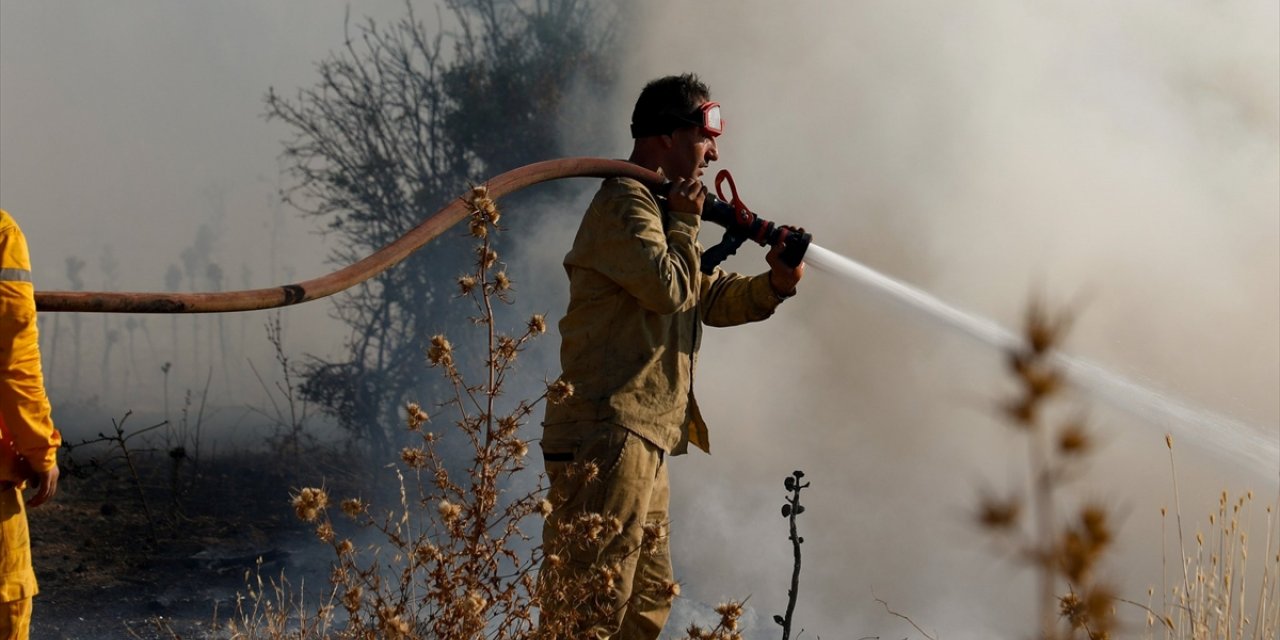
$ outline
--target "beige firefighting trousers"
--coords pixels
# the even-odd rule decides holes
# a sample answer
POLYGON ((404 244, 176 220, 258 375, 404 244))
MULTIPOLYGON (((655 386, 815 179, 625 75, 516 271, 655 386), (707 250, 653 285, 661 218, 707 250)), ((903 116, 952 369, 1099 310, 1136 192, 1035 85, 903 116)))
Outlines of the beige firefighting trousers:
POLYGON ((667 539, 669 488, 665 455, 658 447, 624 428, 605 424, 547 426, 541 443, 550 484, 549 499, 554 507, 543 526, 544 558, 540 589, 542 600, 541 627, 549 637, 633 640, 657 640, 667 619, 674 596, 671 561, 667 539))

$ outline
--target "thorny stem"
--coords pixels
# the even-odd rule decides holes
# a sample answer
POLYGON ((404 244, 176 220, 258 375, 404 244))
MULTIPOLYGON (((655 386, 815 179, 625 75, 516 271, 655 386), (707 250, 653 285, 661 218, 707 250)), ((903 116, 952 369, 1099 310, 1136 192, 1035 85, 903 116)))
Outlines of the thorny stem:
POLYGON ((810 486, 810 483, 800 481, 804 474, 797 469, 787 480, 786 485, 792 494, 786 500, 789 508, 785 510, 789 520, 790 532, 789 536, 793 549, 793 569, 790 586, 788 593, 788 603, 785 615, 779 620, 776 616, 775 619, 783 628, 782 640, 788 640, 790 636, 794 610, 798 597, 799 576, 801 569, 801 546, 803 539, 798 534, 796 518, 803 510, 800 503, 800 491, 810 486))

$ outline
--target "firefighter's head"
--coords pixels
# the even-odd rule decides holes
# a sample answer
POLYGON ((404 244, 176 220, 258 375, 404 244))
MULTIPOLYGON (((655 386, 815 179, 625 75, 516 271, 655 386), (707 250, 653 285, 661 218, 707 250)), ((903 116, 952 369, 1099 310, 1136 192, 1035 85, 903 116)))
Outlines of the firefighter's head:
POLYGON ((635 143, 634 157, 641 155, 661 167, 668 178, 699 179, 705 167, 718 158, 717 137, 724 131, 719 104, 711 101, 709 88, 693 74, 664 77, 653 81, 645 86, 636 102, 632 115, 631 130, 635 143))

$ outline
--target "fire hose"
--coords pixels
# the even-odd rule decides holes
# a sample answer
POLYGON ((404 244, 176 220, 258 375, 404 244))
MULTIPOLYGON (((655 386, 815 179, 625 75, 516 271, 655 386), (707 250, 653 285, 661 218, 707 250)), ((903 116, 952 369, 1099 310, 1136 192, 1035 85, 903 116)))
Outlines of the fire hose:
MULTIPOLYGON (((469 201, 459 197, 395 241, 363 259, 330 274, 294 284, 262 289, 213 293, 36 292, 37 309, 44 312, 205 313, 259 310, 298 304, 330 296, 365 281, 389 269, 471 214, 469 201)), ((813 266, 861 284, 950 327, 1005 350, 1022 343, 1020 338, 991 321, 961 311, 920 290, 811 243, 811 236, 802 230, 770 222, 751 212, 742 202, 728 173, 723 171, 716 177, 717 197, 707 193, 701 219, 725 226, 725 239, 702 254, 702 269, 707 272, 749 239, 765 246, 784 246, 780 256, 786 264, 797 266, 807 255, 813 266), (726 181, 731 189, 728 198, 720 189, 726 181)), ((1130 381, 1095 364, 1060 353, 1057 357, 1069 380, 1085 390, 1145 418, 1190 426, 1183 432, 1210 449, 1220 449, 1236 460, 1244 450, 1247 458, 1273 477, 1277 443, 1263 437, 1261 430, 1221 414, 1196 408, 1130 381), (1228 440, 1248 442, 1227 450, 1222 443, 1228 440)), ((666 195, 663 176, 625 161, 590 158, 566 158, 530 164, 496 176, 487 182, 488 196, 495 199, 535 184, 569 177, 628 177, 648 185, 660 201, 666 195)))
MULTIPOLYGON (((452 201, 396 240, 357 262, 326 275, 293 284, 260 289, 209 293, 160 293, 49 291, 36 293, 37 310, 47 312, 159 313, 163 314, 232 312, 268 309, 298 304, 330 296, 370 279, 400 263, 427 243, 470 215, 470 202, 460 198, 452 201)), ((717 191, 725 180, 729 182, 732 194, 726 203, 723 192, 717 197, 707 193, 702 218, 726 227, 725 239, 704 254, 703 269, 707 272, 749 239, 763 246, 784 245, 781 257, 788 265, 799 265, 812 238, 801 230, 767 221, 751 212, 740 200, 727 172, 723 170, 716 179, 717 191)), ((536 184, 571 177, 629 177, 650 186, 660 198, 665 197, 664 180, 660 174, 625 161, 593 158, 565 158, 529 164, 495 176, 486 183, 489 197, 495 199, 536 184)))

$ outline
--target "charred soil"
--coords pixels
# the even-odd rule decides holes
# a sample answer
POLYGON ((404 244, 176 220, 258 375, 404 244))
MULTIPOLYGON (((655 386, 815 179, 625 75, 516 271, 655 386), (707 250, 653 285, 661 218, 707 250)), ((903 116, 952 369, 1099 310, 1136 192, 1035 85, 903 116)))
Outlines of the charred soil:
POLYGON ((135 461, 136 474, 123 467, 81 462, 76 455, 68 456, 55 500, 29 512, 34 562, 41 591, 35 600, 32 638, 39 640, 107 640, 117 638, 221 638, 221 622, 235 611, 237 594, 245 592, 249 579, 256 574, 268 579, 287 571, 291 582, 323 583, 329 566, 310 530, 292 515, 289 490, 323 480, 333 488, 357 487, 350 459, 335 453, 288 457, 273 453, 239 453, 197 463, 176 457, 157 455, 135 461))

